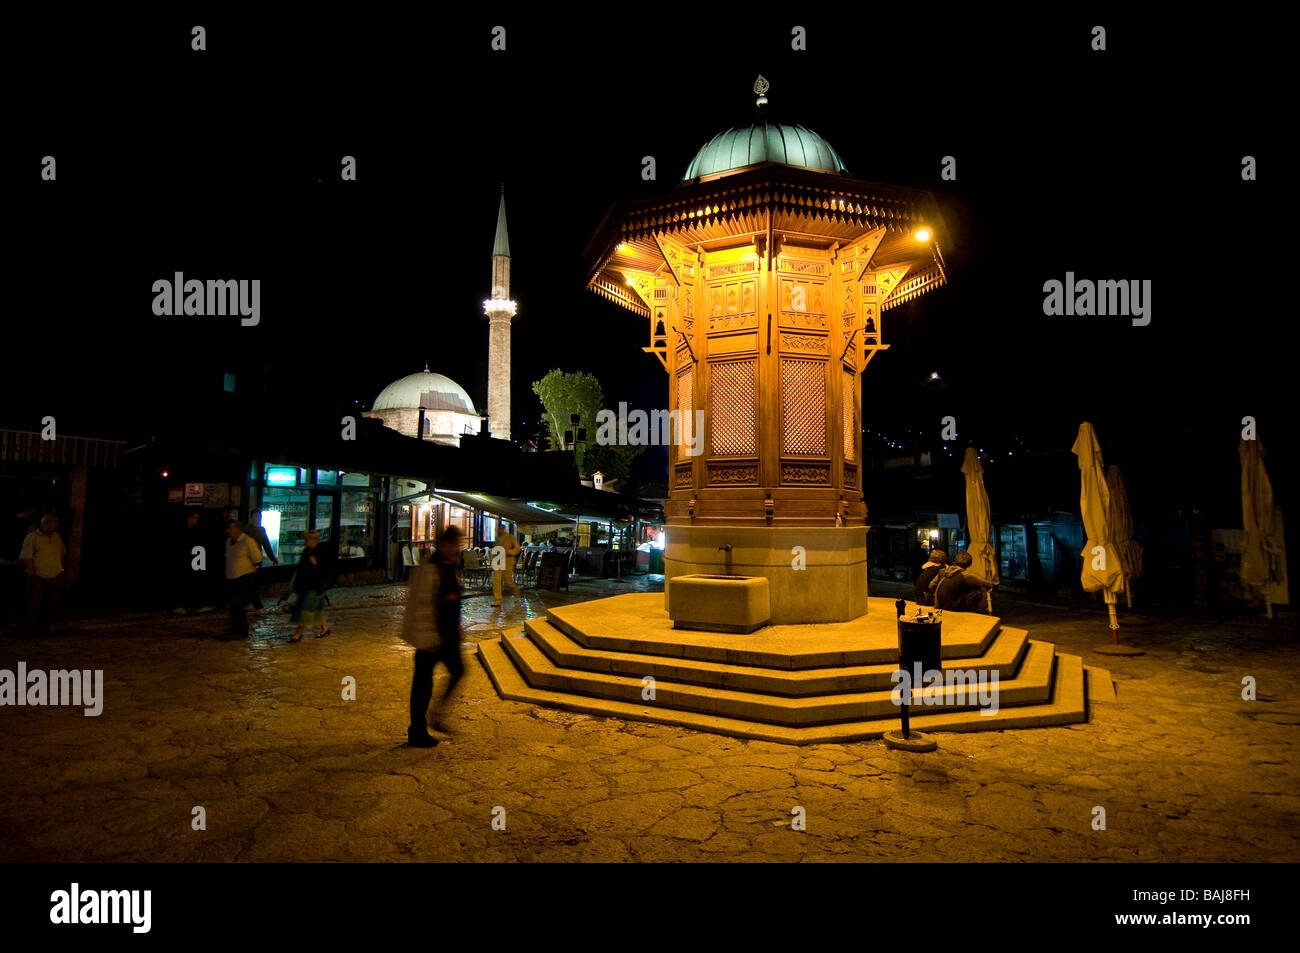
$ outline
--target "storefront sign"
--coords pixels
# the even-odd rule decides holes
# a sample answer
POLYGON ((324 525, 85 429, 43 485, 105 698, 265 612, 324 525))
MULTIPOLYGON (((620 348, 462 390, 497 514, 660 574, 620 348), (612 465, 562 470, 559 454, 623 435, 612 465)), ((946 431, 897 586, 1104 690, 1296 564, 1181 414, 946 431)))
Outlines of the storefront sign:
POLYGON ((228 485, 223 483, 204 484, 203 505, 209 508, 227 507, 229 498, 228 485))
POLYGON ((268 486, 296 486, 298 481, 298 468, 267 468, 265 472, 265 481, 268 486))
POLYGON ((942 529, 960 529, 960 517, 956 514, 949 514, 942 513, 937 514, 939 527, 942 529))
POLYGON ((184 490, 184 501, 185 505, 202 505, 204 500, 204 484, 200 483, 186 483, 184 490))
POLYGON ((183 503, 185 496, 185 487, 172 487, 167 489, 167 503, 183 503))

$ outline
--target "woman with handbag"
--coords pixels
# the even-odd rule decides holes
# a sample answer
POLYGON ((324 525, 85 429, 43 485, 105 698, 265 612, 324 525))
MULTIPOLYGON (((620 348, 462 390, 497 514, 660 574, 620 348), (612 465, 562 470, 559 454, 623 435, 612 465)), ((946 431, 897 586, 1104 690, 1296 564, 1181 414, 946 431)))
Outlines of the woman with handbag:
POLYGON ((324 548, 320 546, 319 532, 315 529, 308 531, 305 541, 306 546, 296 569, 292 585, 296 596, 289 619, 297 626, 290 642, 301 642, 304 626, 319 626, 318 638, 331 634, 325 619, 326 592, 330 582, 330 571, 329 560, 324 548))
POLYGON ((464 663, 460 653, 461 584, 456 571, 460 563, 462 532, 454 525, 448 527, 439 539, 431 561, 418 568, 425 571, 412 577, 411 599, 419 606, 419 613, 414 615, 408 602, 409 619, 428 619, 432 632, 405 631, 403 637, 416 647, 410 698, 410 724, 408 728, 408 743, 414 747, 434 747, 439 742, 427 732, 430 722, 436 730, 447 732, 437 715, 429 719, 429 708, 433 693, 433 677, 436 664, 441 661, 448 669, 450 680, 438 708, 445 707, 464 671, 464 663), (424 616, 431 609, 431 616, 424 616))

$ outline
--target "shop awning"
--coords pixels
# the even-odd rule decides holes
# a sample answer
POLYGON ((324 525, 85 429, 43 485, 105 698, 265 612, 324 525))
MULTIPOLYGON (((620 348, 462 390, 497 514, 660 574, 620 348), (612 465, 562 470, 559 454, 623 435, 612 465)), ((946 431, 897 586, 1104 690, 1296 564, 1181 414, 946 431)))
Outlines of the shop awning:
POLYGON ((574 523, 571 518, 503 497, 438 489, 433 491, 434 495, 465 507, 475 509, 516 523, 522 532, 532 534, 570 527, 574 523))
POLYGON ((111 468, 119 465, 123 441, 60 435, 54 440, 43 440, 40 432, 0 429, 0 461, 6 462, 43 463, 67 465, 80 465, 111 468))

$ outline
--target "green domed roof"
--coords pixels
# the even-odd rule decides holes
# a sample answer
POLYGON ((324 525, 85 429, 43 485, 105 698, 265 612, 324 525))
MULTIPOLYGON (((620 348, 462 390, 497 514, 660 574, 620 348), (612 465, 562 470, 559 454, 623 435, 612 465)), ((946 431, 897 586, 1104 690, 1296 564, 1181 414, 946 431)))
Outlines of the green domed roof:
POLYGON ((700 149, 690 164, 682 180, 686 181, 738 170, 763 163, 774 163, 802 168, 847 175, 848 171, 835 149, 821 136, 804 126, 762 122, 749 126, 729 129, 717 135, 700 149))

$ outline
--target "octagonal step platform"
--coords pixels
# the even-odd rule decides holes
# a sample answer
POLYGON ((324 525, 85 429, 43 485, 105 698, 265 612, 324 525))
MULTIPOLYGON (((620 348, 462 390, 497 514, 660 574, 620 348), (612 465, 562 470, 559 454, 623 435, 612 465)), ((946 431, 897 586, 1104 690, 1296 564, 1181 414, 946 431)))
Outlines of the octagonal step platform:
MULTIPOLYGON (((629 594, 557 608, 496 640, 479 643, 478 654, 502 697, 576 712, 669 724, 741 737, 795 744, 853 741, 874 738, 899 725, 899 709, 890 699, 898 655, 894 601, 870 598, 868 615, 847 623, 768 626, 746 635, 674 629, 659 594, 629 594), (653 678, 653 700, 646 699, 649 678, 653 678)), ((1087 683, 1081 657, 1057 653, 1051 644, 1031 639, 1025 630, 1002 626, 996 617, 956 612, 944 614, 942 705, 913 704, 911 722, 919 731, 970 731, 1057 725, 1087 721, 1087 683), (997 711, 979 711, 980 691, 991 691, 996 672, 997 711), (960 695, 952 680, 973 677, 972 687, 960 695)), ((1097 684, 1110 683, 1107 674, 1089 670, 1097 684)))

